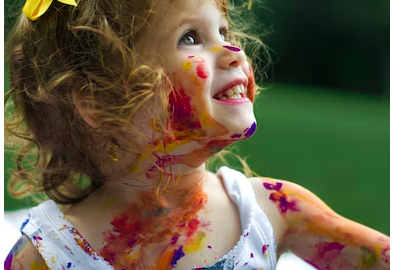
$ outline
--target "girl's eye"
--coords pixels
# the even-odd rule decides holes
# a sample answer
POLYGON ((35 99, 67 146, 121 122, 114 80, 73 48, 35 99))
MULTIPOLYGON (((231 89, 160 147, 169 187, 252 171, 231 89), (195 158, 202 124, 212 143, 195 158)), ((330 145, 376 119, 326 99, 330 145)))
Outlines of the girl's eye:
POLYGON ((228 41, 228 29, 226 28, 221 28, 220 31, 219 30, 221 36, 224 41, 228 41))
POLYGON ((178 42, 178 45, 195 45, 200 44, 197 42, 201 42, 198 39, 197 31, 195 30, 188 30, 185 34, 184 33, 178 42))

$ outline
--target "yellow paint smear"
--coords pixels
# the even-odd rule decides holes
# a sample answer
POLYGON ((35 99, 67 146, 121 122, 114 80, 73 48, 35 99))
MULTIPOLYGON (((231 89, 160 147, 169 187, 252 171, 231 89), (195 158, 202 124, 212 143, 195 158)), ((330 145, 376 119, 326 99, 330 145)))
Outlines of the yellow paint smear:
POLYGON ((185 61, 187 62, 182 63, 182 69, 187 70, 188 70, 192 69, 192 65, 190 61, 185 61))
POLYGON ((220 47, 213 47, 209 50, 212 51, 219 51, 223 49, 220 47))
POLYGON ((116 198, 111 198, 108 202, 104 204, 104 207, 109 207, 110 206, 117 201, 119 200, 116 198))
POLYGON ((197 234, 197 236, 191 242, 186 244, 183 249, 184 253, 190 253, 202 250, 206 241, 205 240, 205 236, 206 236, 204 232, 201 232, 197 234))
POLYGON ((45 263, 44 261, 43 261, 39 263, 36 261, 32 262, 30 265, 30 269, 33 270, 47 270, 49 269, 45 263))

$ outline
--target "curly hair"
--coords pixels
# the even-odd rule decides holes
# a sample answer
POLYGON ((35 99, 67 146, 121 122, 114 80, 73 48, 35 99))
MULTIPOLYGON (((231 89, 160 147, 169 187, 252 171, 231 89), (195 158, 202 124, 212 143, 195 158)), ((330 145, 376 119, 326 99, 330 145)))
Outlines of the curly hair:
MULTIPOLYGON (((168 114, 168 96, 171 83, 162 68, 157 66, 140 56, 135 48, 136 43, 144 32, 151 27, 150 23, 157 0, 132 1, 122 0, 78 0, 78 8, 65 5, 55 1, 47 12, 36 21, 28 20, 24 14, 20 15, 7 41, 8 58, 11 81, 11 89, 6 95, 6 108, 5 127, 7 144, 12 144, 16 159, 16 167, 9 182, 9 190, 12 197, 21 198, 31 194, 43 194, 61 204, 68 204, 80 201, 102 185, 107 180, 102 168, 102 160, 109 159, 107 150, 114 142, 114 138, 122 129, 138 137, 145 136, 132 125, 132 116, 148 101, 162 113, 149 112, 156 125, 165 131, 168 114), (90 110, 97 123, 94 127, 86 123, 79 114, 74 102, 73 96, 77 96, 90 110)), ((258 38, 238 29, 244 25, 234 23, 230 20, 229 41, 241 47, 252 44, 253 50, 266 46, 258 38)), ((242 14, 226 0, 216 0, 228 17, 230 12, 236 17, 242 14)), ((244 162, 245 171, 251 171, 244 162)))

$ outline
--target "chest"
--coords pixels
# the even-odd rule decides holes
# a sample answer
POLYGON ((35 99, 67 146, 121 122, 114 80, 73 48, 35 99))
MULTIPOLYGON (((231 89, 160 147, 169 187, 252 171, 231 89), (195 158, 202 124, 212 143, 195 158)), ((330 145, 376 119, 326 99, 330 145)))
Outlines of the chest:
POLYGON ((153 222, 146 222, 138 218, 128 220, 120 218, 114 223, 106 228, 96 225, 95 230, 92 223, 95 219, 93 212, 89 218, 89 214, 79 218, 74 218, 70 220, 90 244, 108 261, 117 269, 188 269, 212 264, 230 251, 237 243, 242 233, 238 208, 231 200, 223 188, 218 188, 212 193, 208 193, 205 205, 195 213, 188 213, 189 217, 183 213, 174 213, 166 214, 165 209, 154 213, 144 213, 149 215, 158 214, 164 215, 153 222), (179 222, 178 216, 186 217, 186 222, 179 222))
POLYGON ((213 205, 209 210, 201 212, 201 220, 203 220, 210 224, 210 227, 206 235, 206 238, 201 248, 193 251, 185 252, 185 256, 181 258, 173 269, 179 270, 184 269, 190 269, 194 267, 210 265, 214 263, 234 248, 240 238, 242 231, 240 223, 240 219, 237 206, 230 201, 226 204, 221 203, 228 196, 224 196, 220 202, 218 197, 212 200, 213 205))

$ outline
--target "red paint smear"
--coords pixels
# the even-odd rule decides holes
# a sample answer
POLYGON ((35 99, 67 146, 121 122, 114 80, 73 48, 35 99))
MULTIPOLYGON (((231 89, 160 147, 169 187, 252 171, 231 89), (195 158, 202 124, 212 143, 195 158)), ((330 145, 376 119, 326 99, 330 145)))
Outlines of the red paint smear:
POLYGON ((319 270, 327 270, 323 268, 322 268, 314 262, 309 260, 304 260, 312 266, 319 270))
POLYGON ((209 76, 208 75, 204 68, 204 65, 201 63, 200 62, 197 66, 196 71, 197 69, 197 74, 200 78, 205 79, 209 76))
POLYGON ((161 197, 147 193, 141 194, 138 202, 129 204, 127 208, 122 212, 114 217, 111 223, 112 229, 103 233, 103 238, 106 244, 99 253, 117 269, 157 269, 158 262, 166 270, 171 264, 174 252, 200 229, 200 222, 198 219, 198 213, 204 206, 207 200, 207 195, 200 189, 186 201, 182 205, 182 209, 174 209, 165 216, 155 217, 143 215, 142 213, 153 211, 159 207, 166 207, 168 206, 161 197), (140 245, 140 256, 133 261, 131 261, 129 254, 136 245, 140 245), (155 252, 152 252, 152 244, 156 244, 153 246, 155 252), (187 238, 180 240, 180 236, 187 238))
POLYGON ((171 115, 170 118, 170 126, 175 130, 182 131, 190 129, 197 129, 195 128, 201 129, 201 125, 198 121, 194 120, 195 116, 195 110, 192 108, 191 101, 192 98, 186 94, 184 89, 181 89, 177 91, 172 91, 169 96, 169 105, 171 115))
POLYGON ((317 259, 320 260, 328 261, 332 261, 341 254, 340 253, 345 246, 337 242, 321 242, 317 244, 316 243, 317 255, 317 259))
POLYGON ((264 255, 266 253, 267 249, 269 246, 270 245, 263 245, 262 248, 262 254, 264 255))

